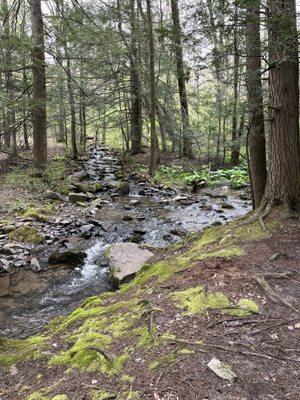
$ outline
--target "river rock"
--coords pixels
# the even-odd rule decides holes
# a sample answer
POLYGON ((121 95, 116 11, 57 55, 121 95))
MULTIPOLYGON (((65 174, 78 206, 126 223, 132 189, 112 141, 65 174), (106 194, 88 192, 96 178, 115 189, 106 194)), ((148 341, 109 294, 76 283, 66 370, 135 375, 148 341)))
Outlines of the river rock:
POLYGON ((119 183, 117 187, 117 190, 119 194, 125 196, 123 195, 128 195, 130 192, 130 184, 128 182, 124 181, 123 181, 119 183))
POLYGON ((81 203, 87 201, 89 198, 86 194, 82 193, 69 193, 68 198, 70 203, 76 204, 77 203, 81 203))
POLYGON ((115 287, 119 287, 121 283, 130 280, 153 255, 153 253, 147 250, 139 248, 139 246, 135 243, 128 243, 119 243, 111 245, 106 254, 112 279, 112 282, 115 287))
POLYGON ((84 233, 90 232, 94 227, 94 225, 92 224, 87 224, 82 226, 81 225, 80 230, 83 234, 84 233))
POLYGON ((45 198, 51 200, 60 200, 62 199, 60 195, 57 193, 53 191, 49 190, 48 189, 45 193, 45 198))
POLYGON ((2 229, 5 234, 7 234, 15 230, 17 228, 13 225, 6 225, 8 226, 4 226, 2 229))
POLYGON ((38 272, 42 271, 40 270, 42 269, 38 260, 36 257, 33 257, 30 262, 30 267, 33 271, 38 272))
POLYGON ((122 216, 122 220, 125 221, 132 221, 133 219, 134 218, 130 215, 126 214, 122 216))
POLYGON ((75 172, 72 176, 72 177, 80 181, 82 181, 89 178, 90 176, 88 172, 84 170, 79 170, 81 171, 75 172))
POLYGON ((86 255, 84 252, 78 251, 67 250, 67 251, 51 253, 48 258, 49 263, 54 264, 62 263, 74 265, 82 264, 86 255))
POLYGON ((224 201, 220 203, 220 206, 224 209, 234 209, 234 206, 225 201, 224 201))

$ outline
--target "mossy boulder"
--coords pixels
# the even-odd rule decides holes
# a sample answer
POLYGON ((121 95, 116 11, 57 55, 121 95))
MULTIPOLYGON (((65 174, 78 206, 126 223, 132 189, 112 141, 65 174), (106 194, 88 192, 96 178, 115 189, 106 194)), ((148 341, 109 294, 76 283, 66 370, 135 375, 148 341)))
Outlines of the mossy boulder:
POLYGON ((14 230, 14 231, 10 232, 8 236, 10 241, 11 240, 25 242, 25 243, 32 244, 36 245, 41 244, 45 241, 44 236, 40 233, 39 233, 37 229, 29 225, 22 225, 14 230))

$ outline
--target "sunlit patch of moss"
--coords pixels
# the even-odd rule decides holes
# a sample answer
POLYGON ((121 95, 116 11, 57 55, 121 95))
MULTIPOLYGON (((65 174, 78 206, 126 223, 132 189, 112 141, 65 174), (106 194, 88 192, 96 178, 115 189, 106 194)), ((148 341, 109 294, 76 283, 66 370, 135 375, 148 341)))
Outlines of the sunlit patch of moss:
POLYGON ((49 400, 49 397, 45 396, 42 391, 37 391, 33 393, 28 397, 27 396, 26 400, 49 400))
POLYGON ((129 390, 131 391, 125 392, 123 392, 119 398, 116 399, 118 400, 138 400, 140 399, 140 395, 139 392, 129 390))
POLYGON ((238 302, 236 306, 237 307, 232 307, 231 309, 225 310, 222 312, 235 316, 241 316, 239 317, 249 316, 252 314, 259 313, 259 306, 251 299, 241 298, 238 302))
POLYGON ((11 339, 6 339, 0 340, 0 366, 4 367, 8 367, 11 365, 28 359, 35 360, 39 359, 43 355, 40 353, 48 347, 49 343, 47 338, 43 336, 34 336, 25 340, 11 339))
POLYGON ((26 400, 68 400, 68 396, 64 394, 56 395, 54 397, 46 395, 48 393, 51 391, 51 388, 46 388, 38 391, 36 391, 26 398, 26 400))
POLYGON ((94 400, 139 400, 140 396, 138 392, 134 391, 125 391, 117 394, 113 392, 111 392, 104 390, 92 390, 91 395, 91 399, 94 400))
POLYGON ((91 399, 94 400, 116 400, 117 398, 117 394, 113 393, 114 392, 109 392, 105 390, 92 390, 91 395, 91 399))
POLYGON ((240 299, 237 305, 233 305, 229 298, 221 292, 205 292, 203 285, 191 288, 182 291, 176 292, 170 295, 176 306, 185 310, 184 314, 190 314, 203 313, 207 310, 219 310, 223 314, 234 315, 243 317, 259 312, 259 307, 252 299, 240 299))
POLYGON ((126 375, 124 375, 119 379, 123 382, 129 383, 133 383, 135 381, 135 377, 128 375, 124 374, 126 375))
POLYGON ((99 371, 112 375, 119 373, 123 365, 128 359, 128 355, 124 354, 117 356, 104 350, 105 346, 105 343, 97 340, 88 341, 84 340, 78 342, 68 350, 62 352, 51 359, 48 365, 71 365, 83 371, 99 371))
POLYGON ((153 325, 151 332, 148 326, 142 326, 134 330, 134 335, 135 333, 138 337, 138 346, 141 347, 146 348, 150 348, 157 347, 161 343, 159 338, 158 338, 156 333, 157 329, 155 325, 153 325))
POLYGON ((39 233, 34 227, 26 225, 22 225, 11 232, 8 235, 9 240, 14 240, 36 245, 40 244, 44 242, 44 236, 39 233))
POLYGON ((191 355, 195 354, 195 351, 187 348, 183 348, 179 350, 178 349, 178 354, 185 355, 191 355))
POLYGON ((201 313, 208 309, 222 309, 230 307, 230 300, 224 294, 220 292, 210 293, 205 293, 204 286, 196 286, 198 287, 191 288, 178 292, 174 293, 170 296, 178 307, 183 308, 190 314, 201 313))
POLYGON ((43 206, 39 208, 35 207, 29 207, 22 215, 22 217, 27 218, 33 218, 39 221, 43 222, 47 222, 49 217, 53 211, 53 204, 48 203, 43 206))

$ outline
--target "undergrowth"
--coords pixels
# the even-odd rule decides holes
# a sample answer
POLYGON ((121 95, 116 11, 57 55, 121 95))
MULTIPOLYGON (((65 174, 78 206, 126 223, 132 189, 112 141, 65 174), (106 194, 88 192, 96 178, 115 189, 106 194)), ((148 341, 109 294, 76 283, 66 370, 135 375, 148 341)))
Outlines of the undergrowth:
MULTIPOLYGON (((190 185, 194 182, 201 182, 203 187, 214 187, 220 185, 224 180, 229 181, 232 188, 235 189, 239 189, 246 186, 249 182, 249 178, 246 165, 241 165, 241 166, 228 169, 211 170, 210 165, 204 165, 199 170, 187 171, 181 166, 172 165, 174 166, 161 166, 151 180, 153 184, 173 185, 184 186, 190 185)), ((139 165, 135 167, 136 172, 144 174, 147 173, 147 166, 139 165)))
POLYGON ((40 194, 43 194, 46 190, 50 190, 61 193, 67 193, 68 187, 66 165, 65 160, 60 157, 49 162, 45 170, 39 171, 32 167, 20 167, 13 169, 10 173, 6 175, 4 182, 4 186, 9 189, 16 189, 15 188, 40 194))

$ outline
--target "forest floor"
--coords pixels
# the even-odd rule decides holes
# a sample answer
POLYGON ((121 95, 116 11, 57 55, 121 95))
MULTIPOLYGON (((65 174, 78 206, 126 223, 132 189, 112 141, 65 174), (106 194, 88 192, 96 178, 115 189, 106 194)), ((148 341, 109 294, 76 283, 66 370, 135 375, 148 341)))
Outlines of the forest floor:
POLYGON ((244 218, 221 226, 206 228, 202 233, 189 235, 180 242, 158 253, 130 284, 122 285, 120 290, 89 298, 69 316, 57 318, 49 323, 39 334, 24 340, 0 340, 0 400, 106 400, 111 399, 124 400, 143 399, 166 400, 279 400, 299 398, 299 340, 300 334, 299 291, 300 240, 298 219, 283 219, 274 213, 272 219, 266 220, 266 231, 257 223, 247 223, 244 218), (213 370, 207 365, 214 357, 228 365, 213 370))

